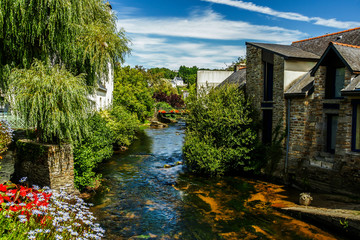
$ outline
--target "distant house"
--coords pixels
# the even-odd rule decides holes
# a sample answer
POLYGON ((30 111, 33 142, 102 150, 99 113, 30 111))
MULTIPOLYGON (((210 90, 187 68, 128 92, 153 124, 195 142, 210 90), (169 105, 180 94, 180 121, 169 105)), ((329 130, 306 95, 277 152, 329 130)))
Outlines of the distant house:
POLYGON ((183 87, 187 85, 185 84, 183 79, 180 77, 174 77, 174 79, 170 82, 171 84, 174 88, 179 87, 183 87))
POLYGON ((205 70, 201 70, 197 72, 197 90, 198 90, 203 87, 205 88, 208 87, 214 87, 214 88, 224 81, 227 78, 232 74, 235 72, 231 71, 213 71, 205 70))
POLYGON ((281 176, 286 175, 298 183, 307 183, 311 188, 347 193, 359 193, 360 187, 360 28, 348 30, 294 42, 290 45, 247 42, 246 92, 250 98, 255 109, 261 113, 262 129, 259 134, 264 143, 271 143, 278 125, 287 134, 284 144, 284 156, 278 164, 274 175, 281 176))

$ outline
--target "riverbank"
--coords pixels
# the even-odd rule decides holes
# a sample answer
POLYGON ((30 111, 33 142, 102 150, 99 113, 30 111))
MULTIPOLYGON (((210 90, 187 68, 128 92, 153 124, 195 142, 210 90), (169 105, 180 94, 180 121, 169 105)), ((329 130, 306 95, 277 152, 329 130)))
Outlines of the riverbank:
POLYGON ((263 202, 267 202, 276 210, 295 218, 315 225, 351 239, 360 237, 360 199, 353 198, 343 195, 323 193, 311 193, 313 200, 310 206, 305 206, 299 205, 299 196, 302 191, 292 188, 287 188, 281 185, 264 182, 257 180, 252 180, 251 183, 260 191, 252 195, 249 201, 259 200, 263 202))

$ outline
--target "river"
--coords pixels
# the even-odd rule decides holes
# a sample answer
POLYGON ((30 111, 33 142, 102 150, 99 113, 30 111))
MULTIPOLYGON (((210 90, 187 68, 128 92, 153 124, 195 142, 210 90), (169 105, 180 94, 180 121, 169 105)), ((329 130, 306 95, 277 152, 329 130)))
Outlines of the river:
POLYGON ((182 163, 182 149, 185 125, 182 120, 163 129, 147 129, 139 133, 138 138, 126 152, 114 155, 111 159, 102 164, 100 170, 104 178, 105 188, 97 193, 91 201, 96 205, 92 208, 101 225, 106 229, 107 239, 197 239, 202 240, 221 239, 340 239, 316 227, 277 212, 270 207, 271 203, 281 205, 283 203, 281 186, 256 180, 248 180, 237 177, 230 177, 218 179, 210 179, 195 176, 186 172, 186 168, 182 163))

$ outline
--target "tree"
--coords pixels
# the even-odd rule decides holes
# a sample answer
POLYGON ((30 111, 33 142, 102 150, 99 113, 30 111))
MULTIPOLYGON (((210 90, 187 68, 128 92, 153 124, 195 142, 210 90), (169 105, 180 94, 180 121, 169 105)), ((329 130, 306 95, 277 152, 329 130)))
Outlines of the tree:
POLYGON ((36 60, 29 69, 14 69, 10 76, 9 94, 7 96, 15 115, 24 120, 26 128, 35 128, 38 141, 49 143, 71 142, 74 140, 80 140, 87 132, 87 118, 89 110, 89 102, 87 98, 88 88, 85 83, 84 75, 74 76, 63 67, 56 65, 52 66, 36 60))
POLYGON ((180 67, 178 71, 178 75, 183 78, 184 81, 190 85, 195 84, 197 79, 197 71, 199 70, 198 67, 194 66, 190 68, 191 67, 181 66, 180 67))
POLYGON ((142 122, 153 114, 152 110, 154 102, 152 97, 153 93, 151 88, 149 87, 147 79, 148 79, 148 75, 146 71, 141 67, 130 68, 130 66, 125 67, 117 67, 115 70, 114 91, 113 94, 113 106, 123 106, 132 113, 137 113, 138 119, 142 122))
POLYGON ((29 68, 35 58, 46 63, 64 65, 68 70, 76 75, 86 73, 87 84, 94 87, 97 82, 97 77, 108 70, 108 63, 122 62, 125 54, 129 52, 128 41, 123 30, 117 31, 115 17, 110 10, 109 5, 100 0, 59 0, 55 1, 41 0, 1 0, 0 5, 0 79, 3 88, 7 84, 6 80, 12 68, 29 68))

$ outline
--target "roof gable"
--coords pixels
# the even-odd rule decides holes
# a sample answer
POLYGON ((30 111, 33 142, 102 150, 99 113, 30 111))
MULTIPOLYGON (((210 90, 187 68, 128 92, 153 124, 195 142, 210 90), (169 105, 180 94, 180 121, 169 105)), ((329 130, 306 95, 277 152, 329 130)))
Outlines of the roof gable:
POLYGON ((331 62, 334 62, 333 58, 334 58, 333 54, 335 54, 342 63, 353 73, 360 73, 360 46, 356 46, 352 45, 338 43, 334 42, 330 42, 329 46, 327 48, 317 64, 316 64, 311 73, 313 77, 315 73, 319 67, 323 65, 327 65, 328 58, 332 59, 331 62))

